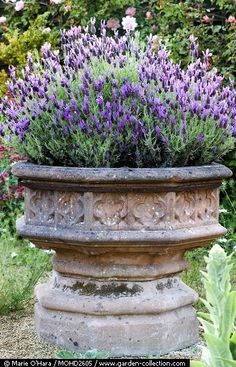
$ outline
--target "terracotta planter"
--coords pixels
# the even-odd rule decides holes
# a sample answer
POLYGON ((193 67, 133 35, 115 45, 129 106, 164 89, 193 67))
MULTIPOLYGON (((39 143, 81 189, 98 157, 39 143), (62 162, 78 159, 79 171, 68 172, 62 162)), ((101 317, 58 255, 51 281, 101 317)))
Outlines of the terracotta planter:
POLYGON ((198 327, 195 311, 191 305, 197 300, 197 294, 179 279, 178 274, 187 267, 183 257, 186 250, 207 245, 214 239, 224 234, 226 230, 218 223, 219 189, 222 179, 231 175, 230 170, 221 165, 195 167, 156 169, 100 169, 49 167, 23 163, 17 163, 12 171, 19 177, 26 188, 25 197, 25 217, 19 220, 17 224, 18 233, 31 241, 38 247, 57 251, 53 260, 54 273, 51 283, 37 286, 36 322, 38 335, 42 339, 80 352, 95 348, 106 351, 115 356, 161 354, 191 345, 198 341, 198 327))

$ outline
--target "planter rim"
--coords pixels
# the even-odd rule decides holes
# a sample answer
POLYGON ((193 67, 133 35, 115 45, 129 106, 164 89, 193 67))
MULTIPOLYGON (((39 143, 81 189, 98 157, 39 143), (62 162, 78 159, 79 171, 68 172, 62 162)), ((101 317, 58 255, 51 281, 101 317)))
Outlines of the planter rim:
POLYGON ((199 166, 193 166, 166 168, 130 168, 126 167, 122 168, 87 168, 75 167, 53 166, 39 165, 26 162, 18 162, 13 165, 12 170, 13 174, 21 179, 37 181, 62 182, 100 183, 116 183, 120 182, 127 183, 135 183, 142 182, 144 183, 169 181, 175 183, 188 181, 215 180, 225 178, 232 176, 231 170, 223 165, 219 164, 215 164, 199 166))

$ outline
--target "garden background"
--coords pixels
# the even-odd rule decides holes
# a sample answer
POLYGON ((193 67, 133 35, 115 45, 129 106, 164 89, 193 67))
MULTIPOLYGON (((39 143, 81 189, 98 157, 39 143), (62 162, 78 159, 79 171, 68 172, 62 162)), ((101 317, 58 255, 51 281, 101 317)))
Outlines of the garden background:
MULTIPOLYGON (((93 16, 99 21, 105 20, 107 29, 111 34, 117 29, 122 32, 121 26, 122 18, 127 15, 135 17, 138 25, 137 29, 144 39, 151 33, 157 35, 165 44, 170 52, 173 60, 185 65, 189 62, 189 35, 197 36, 202 50, 209 49, 212 54, 209 67, 216 68, 224 75, 225 79, 236 79, 236 0, 183 1, 163 0, 148 1, 134 0, 109 0, 88 1, 82 0, 30 0, 22 1, 6 0, 0 2, 0 95, 8 93, 6 85, 9 65, 13 65, 17 68, 19 75, 25 63, 28 52, 39 52, 42 45, 46 42, 50 42, 55 49, 59 46, 60 32, 61 28, 69 28, 74 25, 86 25, 93 16)), ((1 143, 0 150, 0 289, 0 314, 4 315, 17 310, 27 308, 32 297, 34 287, 38 280, 50 271, 51 254, 37 249, 33 245, 17 236, 15 230, 15 219, 23 213, 23 190, 11 173, 11 164, 22 158, 1 143)), ((234 252, 236 247, 236 152, 235 150, 228 155, 223 163, 233 171, 233 177, 223 183, 221 191, 221 222, 228 230, 226 237, 217 241, 230 253, 234 252)), ((186 255, 191 267, 184 274, 185 281, 202 296, 203 292, 200 280, 200 271, 204 266, 203 258, 209 249, 198 249, 186 255)), ((235 283, 236 265, 233 271, 233 279, 235 283)), ((202 310, 202 305, 198 301, 197 308, 202 310)))

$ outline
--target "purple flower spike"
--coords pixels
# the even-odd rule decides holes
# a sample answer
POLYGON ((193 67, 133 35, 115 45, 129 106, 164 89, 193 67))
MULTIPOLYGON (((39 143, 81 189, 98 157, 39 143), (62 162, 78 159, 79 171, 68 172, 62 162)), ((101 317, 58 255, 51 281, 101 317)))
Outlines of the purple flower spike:
POLYGON ((197 137, 197 141, 199 145, 202 145, 204 141, 204 134, 203 133, 199 133, 197 137))

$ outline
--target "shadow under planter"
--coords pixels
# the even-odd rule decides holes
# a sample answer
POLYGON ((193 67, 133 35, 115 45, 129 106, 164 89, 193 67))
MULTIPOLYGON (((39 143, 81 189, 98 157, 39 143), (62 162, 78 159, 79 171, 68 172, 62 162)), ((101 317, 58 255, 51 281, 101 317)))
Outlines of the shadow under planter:
POLYGON ((13 173, 20 178, 25 188, 25 216, 16 222, 18 233, 42 249, 54 249, 56 253, 53 260, 53 278, 49 284, 42 284, 36 287, 37 302, 35 310, 37 330, 39 338, 82 353, 93 348, 109 352, 112 356, 162 354, 189 346, 198 341, 198 325, 195 311, 191 305, 197 300, 197 294, 179 279, 178 274, 187 267, 183 257, 186 250, 207 245, 214 239, 225 234, 226 230, 218 223, 219 189, 222 179, 231 175, 231 171, 222 165, 213 165, 198 167, 151 169, 103 169, 38 166, 28 163, 17 163, 13 168, 13 173))

